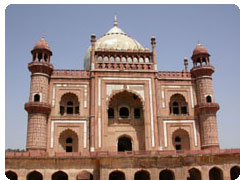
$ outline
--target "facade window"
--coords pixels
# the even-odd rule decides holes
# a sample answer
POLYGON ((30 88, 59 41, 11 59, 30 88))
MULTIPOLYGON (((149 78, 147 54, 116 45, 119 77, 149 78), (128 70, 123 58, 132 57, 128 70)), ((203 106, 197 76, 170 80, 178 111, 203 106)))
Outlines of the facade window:
POLYGON ((63 115, 64 113, 64 106, 60 106, 60 114, 63 115))
POLYGON ((73 152, 73 146, 72 148, 73 141, 74 140, 70 137, 66 139, 66 152, 73 152))
POLYGON ((175 146, 176 151, 177 150, 181 150, 182 148, 180 144, 176 145, 175 146))
POLYGON ((62 115, 68 115, 79 114, 79 104, 78 99, 76 95, 71 93, 66 93, 68 94, 64 94, 61 99, 59 112, 61 116, 62 115))
POLYGON ((66 143, 69 144, 69 143, 73 143, 73 141, 71 137, 70 137, 66 139, 66 143))
POLYGON ((170 99, 170 114, 178 115, 182 114, 184 115, 188 114, 187 108, 187 104, 185 100, 184 96, 183 96, 179 94, 177 94, 173 95, 170 99))
POLYGON ((206 98, 207 103, 212 103, 212 98, 209 94, 206 98))
POLYGON ((122 118, 129 118, 129 112, 128 108, 124 107, 121 107, 119 112, 119 116, 122 118))
POLYGON ((34 102, 39 102, 40 100, 40 95, 39 94, 35 94, 34 97, 34 102))
POLYGON ((66 152, 73 152, 72 147, 73 146, 66 146, 66 152))
POLYGON ((135 108, 134 111, 134 118, 139 119, 141 116, 140 109, 139 108, 135 108))
POLYGON ((178 136, 176 137, 175 138, 175 142, 181 142, 181 138, 178 136))
POLYGON ((114 109, 113 108, 109 108, 108 111, 108 118, 114 118, 114 109))

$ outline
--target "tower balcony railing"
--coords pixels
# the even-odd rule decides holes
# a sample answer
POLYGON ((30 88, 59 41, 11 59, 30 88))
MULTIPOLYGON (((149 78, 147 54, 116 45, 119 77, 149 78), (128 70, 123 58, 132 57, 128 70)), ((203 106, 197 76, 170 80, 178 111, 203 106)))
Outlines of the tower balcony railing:
POLYGON ((32 114, 30 113, 38 113, 49 114, 51 110, 51 105, 47 103, 41 102, 27 102, 29 103, 25 103, 25 109, 28 113, 32 114))

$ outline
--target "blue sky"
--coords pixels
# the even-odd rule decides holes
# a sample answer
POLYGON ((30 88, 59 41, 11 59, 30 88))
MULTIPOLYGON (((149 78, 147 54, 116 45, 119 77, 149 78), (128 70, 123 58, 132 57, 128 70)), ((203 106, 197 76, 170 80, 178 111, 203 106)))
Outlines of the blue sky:
POLYGON ((240 12, 237 6, 231 5, 9 5, 6 10, 6 22, 5 31, 6 39, 5 46, 6 50, 5 71, 6 69, 5 78, 6 102, 5 109, 6 121, 5 125, 6 129, 6 148, 25 148, 27 127, 27 114, 24 108, 24 103, 28 101, 30 88, 30 73, 27 68, 27 64, 31 61, 31 50, 36 42, 40 39, 43 33, 51 48, 53 53, 51 61, 55 69, 83 69, 83 61, 85 53, 90 43, 90 37, 93 32, 98 38, 108 31, 113 26, 113 17, 117 13, 119 27, 126 33, 138 41, 145 47, 151 48, 150 39, 153 34, 156 38, 157 44, 157 58, 159 71, 182 71, 184 67, 183 62, 184 57, 188 57, 190 68, 193 66, 190 58, 198 40, 206 47, 211 55, 211 63, 217 69, 213 76, 213 83, 216 101, 220 104, 220 109, 217 115, 220 144, 222 148, 240 148, 239 134, 240 120, 239 112, 240 110, 240 85, 239 81, 240 73, 240 59, 239 55, 240 49, 240 12))

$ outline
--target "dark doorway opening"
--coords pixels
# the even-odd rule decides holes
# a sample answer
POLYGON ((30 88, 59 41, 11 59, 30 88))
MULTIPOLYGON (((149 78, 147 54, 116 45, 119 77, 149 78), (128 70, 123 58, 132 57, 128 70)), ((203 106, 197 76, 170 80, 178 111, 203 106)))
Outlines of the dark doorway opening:
POLYGON ((131 151, 132 151, 132 142, 130 138, 126 137, 122 137, 118 139, 118 152, 131 151))

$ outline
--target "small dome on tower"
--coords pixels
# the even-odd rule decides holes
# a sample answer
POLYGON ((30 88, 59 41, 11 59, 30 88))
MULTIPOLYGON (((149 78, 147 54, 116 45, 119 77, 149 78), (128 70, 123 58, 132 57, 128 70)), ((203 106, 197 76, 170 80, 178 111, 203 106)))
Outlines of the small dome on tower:
POLYGON ((35 45, 33 49, 33 50, 40 49, 45 49, 49 51, 51 51, 50 48, 49 44, 48 44, 44 38, 43 36, 35 45))
POLYGON ((193 56, 195 56, 201 54, 205 54, 209 55, 209 54, 206 48, 201 44, 197 44, 196 48, 194 49, 192 57, 193 56))

